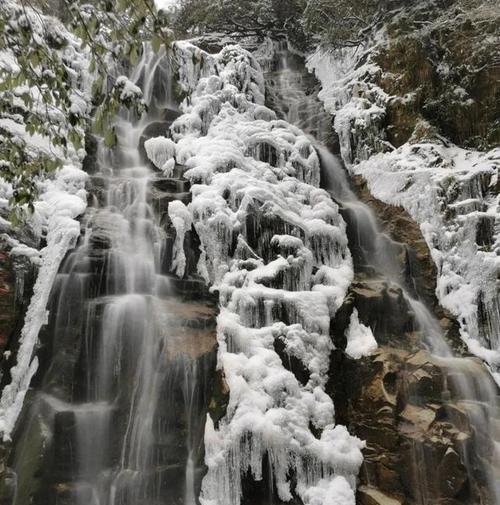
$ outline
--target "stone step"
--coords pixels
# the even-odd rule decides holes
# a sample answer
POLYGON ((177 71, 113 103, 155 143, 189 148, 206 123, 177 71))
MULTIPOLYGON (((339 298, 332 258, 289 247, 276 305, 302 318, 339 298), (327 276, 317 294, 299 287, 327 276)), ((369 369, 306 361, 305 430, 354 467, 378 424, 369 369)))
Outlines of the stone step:
POLYGON ((193 277, 182 279, 174 277, 172 279, 172 287, 173 291, 176 295, 181 296, 186 299, 191 300, 205 299, 210 296, 209 290, 205 283, 203 279, 199 278, 193 277))
POLYGON ((184 193, 188 192, 191 186, 190 182, 188 180, 184 179, 165 177, 158 176, 150 181, 150 186, 155 189, 163 192, 172 193, 184 193))

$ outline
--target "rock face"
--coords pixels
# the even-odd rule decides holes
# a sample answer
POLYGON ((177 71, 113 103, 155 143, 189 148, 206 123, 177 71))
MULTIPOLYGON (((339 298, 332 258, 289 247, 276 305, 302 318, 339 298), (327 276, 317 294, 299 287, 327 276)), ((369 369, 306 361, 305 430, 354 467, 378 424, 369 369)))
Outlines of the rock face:
POLYGON ((382 70, 380 82, 383 89, 392 97, 388 104, 386 120, 388 139, 397 148, 409 140, 419 119, 425 119, 438 128, 442 134, 456 144, 485 149, 498 145, 500 138, 500 130, 498 126, 500 95, 498 66, 493 63, 497 52, 499 11, 496 5, 472 0, 463 8, 453 1, 439 4, 425 2, 411 9, 405 9, 388 23, 387 32, 390 43, 378 53, 376 60, 382 70), (426 19, 425 28, 420 23, 423 15, 426 19))
MULTIPOLYGON (((11 256, 11 247, 8 242, 8 236, 4 235, 0 240, 0 351, 1 355, 0 364, 0 383, 3 388, 10 380, 10 368, 15 359, 19 344, 19 340, 25 314, 32 293, 33 285, 36 275, 36 268, 27 257, 19 256, 11 256)), ((0 505, 10 505, 16 490, 16 475, 7 465, 9 450, 8 444, 0 443, 0 505)))
POLYGON ((0 237, 0 354, 6 351, 15 352, 17 344, 17 340, 16 336, 19 331, 23 316, 31 295, 35 273, 35 267, 28 258, 19 255, 11 256, 11 247, 8 243, 7 236, 0 237))
MULTIPOLYGON (((162 401, 150 404, 153 455, 144 468, 123 468, 124 441, 129 430, 126 391, 134 382, 134 348, 113 368, 113 387, 117 389, 114 403, 102 407, 88 392, 95 379, 92 373, 102 354, 100 338, 112 336, 113 327, 99 335, 99 330, 110 315, 105 313, 110 297, 127 292, 118 268, 110 268, 117 248, 112 235, 117 219, 96 216, 83 241, 89 246, 82 264, 74 254, 68 256, 55 289, 51 319, 41 338, 41 369, 15 436, 15 447, 3 472, 0 505, 10 505, 16 492, 16 505, 67 505, 90 503, 94 494, 95 466, 105 468, 101 484, 108 486, 119 467, 121 479, 115 480, 119 504, 191 504, 190 490, 199 495, 203 473, 205 420, 208 414, 221 434, 231 395, 223 371, 216 371, 216 300, 199 274, 200 237, 190 222, 183 230, 171 209, 191 203, 191 182, 184 177, 186 166, 175 164, 168 176, 158 170, 147 182, 144 205, 152 212, 159 229, 146 228, 148 238, 158 232, 161 249, 157 264, 161 280, 152 300, 159 342, 168 341, 170 347, 154 349, 162 358, 158 368, 163 373, 158 396, 162 401), (97 427, 110 418, 113 429, 105 438, 97 427), (95 442, 90 452, 81 451, 82 434, 95 442), (85 321, 77 315, 85 304, 93 305, 85 321), (68 289, 64 276, 73 276, 68 289), (192 489, 186 483, 191 471, 192 489)), ((483 465, 489 461, 488 432, 481 423, 471 426, 472 415, 480 416, 485 403, 463 388, 464 364, 434 357, 424 350, 414 314, 401 289, 371 271, 359 271, 330 324, 330 335, 335 347, 331 357, 326 393, 335 400, 335 423, 346 425, 351 433, 367 442, 356 501, 362 505, 473 505, 491 503, 483 480, 483 465), (346 330, 355 309, 362 324, 371 328, 380 348, 372 355, 355 361, 346 355, 346 330)), ((263 206, 248 203, 245 209, 245 241, 226 240, 232 254, 237 255, 227 299, 243 287, 245 276, 256 279, 260 291, 237 300, 244 309, 236 314, 247 321, 238 332, 240 319, 230 320, 225 330, 232 360, 240 359, 248 349, 238 350, 247 337, 275 339, 264 351, 282 364, 279 373, 299 391, 316 371, 309 361, 297 358, 289 348, 298 324, 284 334, 285 320, 292 324, 298 318, 293 305, 260 295, 283 288, 304 297, 298 243, 310 232, 261 210, 263 206), (283 271, 257 274, 260 258, 275 261, 287 256, 290 262, 283 271), (271 335, 263 332, 271 319, 276 322, 271 335), (278 232, 288 240, 272 239, 278 232)), ((414 291, 435 308, 435 269, 419 229, 403 209, 387 206, 373 199, 360 179, 354 179, 360 196, 374 208, 389 235, 405 246, 399 258, 409 284, 414 283, 414 291)), ((261 479, 249 472, 241 477, 242 505, 278 504, 303 505, 298 497, 283 501, 275 490, 272 447, 264 453, 261 479)), ((16 318, 12 288, 14 281, 13 268, 7 260, 0 274, 0 292, 6 311, 0 328, 11 329, 16 318)), ((116 314, 130 326, 122 331, 140 335, 143 321, 134 311, 141 300, 135 299, 116 314)), ((278 169, 279 159, 277 148, 263 142, 245 154, 278 169)), ((91 177, 92 201, 104 205, 108 196, 109 180, 98 173, 91 177)), ((144 141, 165 132, 171 117, 145 128, 138 147, 145 162, 144 141)), ((435 309, 448 338, 456 338, 456 325, 444 311, 435 309)), ((478 362, 470 359, 465 367, 476 368, 476 376, 491 389, 495 387, 478 362)), ((218 196, 223 200, 239 202, 227 186, 218 196)), ((325 360, 331 346, 325 345, 314 359, 325 360)), ((318 274, 320 261, 315 259, 314 274, 318 274)), ((308 423, 313 436, 320 429, 308 423)), ((144 266, 140 257, 133 269, 144 266)), ((325 315, 327 341, 329 316, 325 315)), ((142 352, 141 343, 136 343, 138 355, 142 352)), ((249 370, 243 367, 238 380, 249 370)), ((148 292, 146 283, 139 290, 148 292)))
MULTIPOLYGON (((345 424, 351 432, 367 442, 361 474, 357 501, 363 505, 384 504, 463 504, 494 503, 484 484, 483 455, 477 452, 482 437, 487 437, 487 427, 481 425, 484 432, 470 424, 471 406, 459 386, 466 371, 458 361, 437 359, 421 348, 421 335, 412 331, 414 325, 412 313, 399 297, 377 281, 360 279, 354 282, 338 319, 332 324, 332 335, 338 348, 332 355, 330 381, 328 391, 335 400, 337 422, 345 424), (343 336, 349 315, 355 307, 358 311, 360 321, 372 327, 381 347, 371 356, 357 360, 350 359, 342 350, 345 346, 343 336), (342 374, 334 373, 333 370, 342 370, 342 374)), ((485 370, 478 380, 493 383, 485 370)), ((481 368, 480 363, 471 359, 468 366, 481 368)))
POLYGON ((500 368, 498 274, 497 249, 498 211, 498 121, 498 81, 498 66, 494 64, 500 39, 496 27, 500 13, 497 5, 474 0, 462 5, 452 2, 421 2, 417 5, 406 6, 389 19, 384 29, 384 42, 371 44, 362 58, 347 50, 340 55, 310 61, 323 85, 320 96, 333 116, 335 128, 339 136, 342 157, 351 174, 362 175, 372 195, 388 204, 403 207, 420 226, 438 269, 437 296, 440 303, 459 321, 461 337, 472 352, 486 361, 497 375, 500 368), (463 303, 466 296, 472 303, 463 303))
POLYGON ((436 283, 436 267, 432 259, 426 242, 418 225, 403 208, 385 204, 371 195, 363 178, 355 175, 352 180, 359 198, 372 209, 388 235, 397 242, 404 245, 400 260, 405 272, 406 282, 409 286, 414 285, 414 294, 425 299, 429 306, 438 307, 435 295, 436 283))
MULTIPOLYGON (((426 329, 418 325, 415 309, 401 291, 357 258, 356 248, 366 245, 356 236, 362 227, 344 210, 349 242, 357 272, 348 294, 331 325, 331 335, 336 347, 332 357, 328 392, 334 398, 337 422, 345 424, 349 430, 367 442, 357 499, 360 504, 459 504, 496 503, 494 492, 498 469, 492 449, 484 451, 484 440, 495 436, 498 413, 492 406, 498 403, 498 390, 487 370, 477 361, 470 358, 446 359, 433 357, 424 347, 426 329), (374 355, 355 361, 346 355, 346 328, 355 309, 362 324, 370 327, 380 347, 374 355), (483 418, 485 411, 490 417, 488 422, 483 418), (485 387, 482 393, 475 387, 485 387)), ((460 341, 457 322, 439 306, 435 297, 437 271, 420 227, 405 209, 379 201, 371 195, 362 177, 352 177, 356 196, 371 207, 378 220, 378 226, 395 244, 387 250, 387 255, 394 254, 404 274, 403 282, 408 292, 426 302, 439 320, 443 335, 459 356, 463 356, 464 346, 460 341)), ((335 116, 335 124, 341 140, 342 154, 346 163, 355 163, 383 149, 386 96, 367 84, 371 77, 381 76, 362 61, 344 79, 328 84, 328 76, 322 75, 331 67, 323 67, 317 74, 325 79, 322 98, 335 116)), ((399 184, 388 177, 380 188, 380 194, 399 184)), ((399 183, 401 187, 411 184, 411 176, 399 183)), ((332 187, 331 191, 342 201, 343 194, 332 187)), ((325 187, 330 188, 331 183, 327 175, 325 187)), ((338 177, 333 179, 335 184, 340 185, 338 177)), ((331 165, 324 169, 335 170, 331 165)))

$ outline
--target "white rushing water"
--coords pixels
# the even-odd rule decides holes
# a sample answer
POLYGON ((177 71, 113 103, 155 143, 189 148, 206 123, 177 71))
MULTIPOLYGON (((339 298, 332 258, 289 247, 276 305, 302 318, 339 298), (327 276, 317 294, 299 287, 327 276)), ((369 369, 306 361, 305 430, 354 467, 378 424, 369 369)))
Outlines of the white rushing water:
MULTIPOLYGON (((200 413, 200 399, 207 386, 198 384, 205 368, 185 353, 185 346, 178 336, 184 316, 169 308, 175 297, 167 258, 168 236, 164 222, 168 204, 161 208, 153 199, 155 185, 175 186, 177 182, 150 167, 140 150, 141 134, 153 124, 167 132, 166 116, 178 115, 172 99, 172 80, 171 63, 163 50, 156 54, 146 45, 143 56, 126 85, 135 94, 141 86, 149 110, 139 118, 125 111, 116 117, 117 146, 110 151, 100 140, 92 182, 94 199, 85 216, 83 237, 76 249, 67 256, 57 277, 53 295, 52 341, 53 353, 40 391, 33 404, 30 420, 40 415, 48 429, 48 439, 55 447, 64 479, 71 482, 69 503, 77 505, 159 505, 168 497, 188 505, 195 505, 199 484, 200 451, 205 414, 200 413), (61 452, 61 447, 71 447, 68 453, 61 452)), ((23 456, 26 446, 16 453, 23 483, 23 456)), ((24 494, 20 492, 18 505, 24 504, 24 494)))

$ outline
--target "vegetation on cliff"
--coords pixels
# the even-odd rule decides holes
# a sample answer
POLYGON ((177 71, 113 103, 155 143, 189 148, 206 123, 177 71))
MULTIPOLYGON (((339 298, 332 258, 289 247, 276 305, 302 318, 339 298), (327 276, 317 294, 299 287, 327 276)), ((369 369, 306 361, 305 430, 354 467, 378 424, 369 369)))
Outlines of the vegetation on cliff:
POLYGON ((152 0, 143 0, 130 2, 101 0, 92 4, 64 1, 64 12, 67 19, 66 25, 21 2, 6 1, 0 4, 0 158, 3 180, 12 186, 9 200, 14 212, 10 218, 18 219, 27 211, 34 213, 33 203, 39 191, 39 183, 49 173, 62 166, 72 151, 78 152, 85 144, 85 131, 92 127, 95 132, 104 134, 106 143, 111 146, 116 138, 110 120, 122 105, 131 108, 140 114, 144 107, 139 90, 130 85, 125 78, 118 79, 122 67, 137 63, 144 40, 150 40, 157 51, 162 44, 170 45, 171 34, 167 27, 167 17, 157 11, 152 0))

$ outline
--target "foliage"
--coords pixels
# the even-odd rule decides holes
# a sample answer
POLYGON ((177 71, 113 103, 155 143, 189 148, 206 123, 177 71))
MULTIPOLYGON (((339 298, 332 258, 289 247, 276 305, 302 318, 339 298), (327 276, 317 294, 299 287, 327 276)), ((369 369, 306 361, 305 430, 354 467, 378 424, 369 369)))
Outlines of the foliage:
POLYGON ((235 36, 261 36, 285 35, 298 49, 306 49, 318 40, 330 48, 350 46, 357 46, 366 40, 376 26, 387 17, 389 13, 405 4, 411 4, 411 0, 282 0, 181 0, 175 23, 176 27, 179 31, 199 33, 209 31, 221 32, 235 36))
POLYGON ((46 16, 22 0, 19 4, 12 1, 0 2, 0 115, 5 121, 0 123, 0 144, 1 176, 14 187, 11 203, 18 215, 21 206, 31 211, 37 188, 37 180, 61 165, 71 149, 78 151, 82 146, 84 134, 91 122, 89 98, 83 81, 93 79, 92 94, 98 120, 93 130, 104 135, 108 145, 112 145, 114 137, 110 120, 121 106, 132 107, 140 114, 144 107, 140 97, 126 96, 122 93, 123 81, 115 82, 119 69, 136 62, 141 54, 143 41, 150 39, 154 49, 158 50, 162 44, 169 46, 171 39, 167 16, 156 10, 153 0, 97 0, 91 4, 62 0, 66 6, 71 33, 56 20, 46 16), (45 149, 34 149, 27 140, 34 137, 47 140, 45 149))
POLYGON ((310 0, 304 12, 304 28, 306 32, 319 35, 323 44, 329 48, 350 47, 356 47, 363 43, 372 33, 375 27, 381 23, 391 11, 400 7, 405 2, 398 0, 358 0, 354 1, 340 0, 310 0))
POLYGON ((286 34, 299 45, 303 45, 304 39, 301 23, 302 14, 306 5, 306 0, 181 0, 175 21, 175 28, 180 32, 186 32, 203 33, 209 31, 219 32, 237 37, 255 36, 259 38, 286 34))

